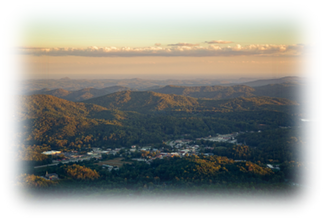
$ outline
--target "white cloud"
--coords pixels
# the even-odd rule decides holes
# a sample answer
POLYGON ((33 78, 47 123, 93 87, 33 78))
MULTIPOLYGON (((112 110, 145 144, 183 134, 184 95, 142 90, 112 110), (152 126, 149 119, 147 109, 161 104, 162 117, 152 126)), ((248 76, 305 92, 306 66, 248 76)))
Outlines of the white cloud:
POLYGON ((215 45, 211 44, 206 47, 195 45, 194 44, 180 43, 180 45, 165 48, 160 46, 150 47, 138 47, 134 48, 130 47, 99 47, 95 46, 84 48, 26 48, 22 47, 18 48, 18 51, 23 54, 28 54, 38 56, 44 55, 55 56, 75 56, 98 57, 124 57, 147 56, 189 56, 193 57, 212 56, 298 56, 304 53, 305 45, 291 45, 255 44, 244 46, 238 44, 235 46, 226 46, 222 47, 219 45, 215 45))

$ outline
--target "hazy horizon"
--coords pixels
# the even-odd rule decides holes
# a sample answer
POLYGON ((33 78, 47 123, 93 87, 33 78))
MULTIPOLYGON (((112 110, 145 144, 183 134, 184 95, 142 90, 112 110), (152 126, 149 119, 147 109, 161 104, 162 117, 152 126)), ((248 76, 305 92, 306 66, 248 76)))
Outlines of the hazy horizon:
POLYGON ((99 80, 101 79, 106 80, 110 79, 117 80, 130 80, 134 79, 149 80, 209 80, 207 79, 216 80, 220 80, 224 81, 229 80, 252 80, 273 79, 277 79, 285 77, 303 77, 297 74, 273 76, 268 75, 264 76, 246 76, 238 75, 230 77, 225 74, 223 75, 212 76, 208 75, 177 75, 173 74, 163 75, 143 75, 139 74, 135 75, 126 75, 120 76, 120 74, 114 74, 116 75, 111 74, 107 75, 97 74, 98 75, 90 74, 71 75, 67 74, 58 74, 45 77, 43 75, 35 76, 23 79, 24 80, 58 80, 68 78, 71 80, 99 80))
POLYGON ((258 20, 247 18, 237 21, 224 17, 220 20, 216 15, 214 19, 202 19, 198 22, 189 18, 185 20, 175 18, 171 20, 153 17, 150 21, 137 16, 132 20, 115 19, 111 20, 111 16, 106 14, 104 18, 98 19, 92 18, 85 23, 83 19, 55 19, 45 16, 40 19, 27 20, 24 27, 21 31, 20 41, 16 43, 16 52, 22 73, 17 77, 28 79, 53 78, 57 79, 67 77, 79 79, 84 78, 101 79, 106 78, 117 79, 134 78, 157 79, 192 79, 196 78, 213 79, 229 79, 246 77, 262 79, 269 78, 280 78, 286 76, 299 76, 304 74, 305 59, 307 52, 308 42, 302 39, 300 27, 297 23, 289 19, 271 18, 259 18, 258 20))

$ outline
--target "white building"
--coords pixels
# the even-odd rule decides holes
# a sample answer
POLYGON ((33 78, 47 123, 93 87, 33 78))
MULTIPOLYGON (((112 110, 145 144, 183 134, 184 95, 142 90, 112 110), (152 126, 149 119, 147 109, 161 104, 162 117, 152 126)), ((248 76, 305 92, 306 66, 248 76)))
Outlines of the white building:
POLYGON ((62 151, 57 151, 51 150, 53 151, 45 151, 41 153, 47 155, 53 155, 62 153, 60 152, 62 151))
POLYGON ((104 164, 103 163, 102 168, 107 168, 109 172, 110 171, 114 169, 115 170, 119 170, 119 168, 117 167, 111 166, 113 165, 104 164))
POLYGON ((268 167, 272 169, 274 169, 274 168, 271 164, 267 164, 267 168, 268 167))
POLYGON ((227 142, 229 143, 236 144, 237 142, 237 140, 235 139, 227 142))
POLYGON ((278 166, 274 166, 270 164, 267 164, 267 168, 268 167, 271 169, 275 169, 280 170, 280 167, 278 166))
POLYGON ((146 159, 138 158, 134 158, 131 160, 134 160, 142 162, 146 162, 147 160, 146 159))
POLYGON ((101 151, 101 153, 108 154, 110 152, 108 151, 101 151))

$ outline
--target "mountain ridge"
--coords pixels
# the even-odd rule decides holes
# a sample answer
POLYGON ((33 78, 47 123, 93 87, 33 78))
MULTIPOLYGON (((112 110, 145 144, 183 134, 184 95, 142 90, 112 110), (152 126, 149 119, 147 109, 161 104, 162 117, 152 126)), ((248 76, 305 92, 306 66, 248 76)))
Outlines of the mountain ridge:
POLYGON ((251 83, 258 84, 257 86, 265 85, 269 84, 273 84, 275 80, 282 82, 295 81, 303 81, 303 78, 299 77, 282 77, 275 79, 270 79, 256 80, 252 78, 226 79, 189 79, 184 80, 174 79, 161 80, 145 79, 136 78, 134 79, 68 79, 64 80, 56 79, 44 79, 26 80, 21 82, 19 88, 20 92, 24 93, 44 89, 42 88, 54 89, 61 88, 69 91, 74 90, 79 90, 90 87, 100 89, 107 87, 116 86, 123 86, 131 88, 131 89, 144 90, 148 89, 149 87, 160 86, 172 85, 187 86, 205 86, 222 85, 226 86, 237 85, 246 85, 251 86, 251 83))

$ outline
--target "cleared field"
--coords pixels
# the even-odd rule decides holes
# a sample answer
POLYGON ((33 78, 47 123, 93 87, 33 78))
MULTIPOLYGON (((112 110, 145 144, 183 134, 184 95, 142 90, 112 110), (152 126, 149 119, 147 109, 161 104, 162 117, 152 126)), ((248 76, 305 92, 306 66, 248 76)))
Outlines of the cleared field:
POLYGON ((127 164, 131 164, 131 162, 121 161, 121 160, 125 158, 115 158, 111 160, 101 161, 98 163, 95 164, 100 166, 105 164, 108 165, 116 166, 120 167, 124 164, 126 163, 127 164))

